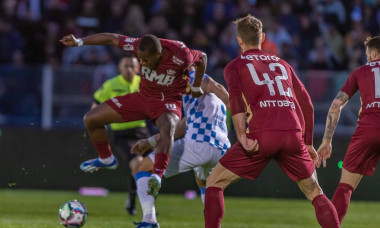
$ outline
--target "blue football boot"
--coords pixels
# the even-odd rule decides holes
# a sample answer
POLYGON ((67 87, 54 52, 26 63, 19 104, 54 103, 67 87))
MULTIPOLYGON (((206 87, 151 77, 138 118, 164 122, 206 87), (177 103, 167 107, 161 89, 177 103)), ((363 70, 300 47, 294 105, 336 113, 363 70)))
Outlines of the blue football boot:
POLYGON ((109 164, 105 164, 100 161, 99 158, 92 159, 84 162, 80 165, 80 169, 85 172, 90 172, 97 171, 100 169, 116 169, 118 166, 118 161, 115 157, 113 162, 109 164))
POLYGON ((157 228, 161 227, 159 225, 159 223, 149 223, 145 222, 135 223, 134 221, 135 226, 136 225, 138 226, 135 228, 157 228))

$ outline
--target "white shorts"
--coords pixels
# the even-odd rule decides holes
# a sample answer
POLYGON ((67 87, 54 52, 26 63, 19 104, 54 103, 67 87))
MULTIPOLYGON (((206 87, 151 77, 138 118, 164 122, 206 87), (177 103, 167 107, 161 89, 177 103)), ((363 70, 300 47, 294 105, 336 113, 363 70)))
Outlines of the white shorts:
MULTIPOLYGON (((192 170, 196 173, 199 179, 206 180, 210 173, 212 169, 217 163, 222 156, 222 151, 206 142, 199 142, 187 140, 185 138, 181 138, 181 139, 174 141, 173 149, 168 166, 164 174, 165 177, 170 177, 180 173, 186 172, 192 170)), ((153 152, 149 154, 150 159, 154 162, 155 158, 154 159, 155 153, 153 152)))

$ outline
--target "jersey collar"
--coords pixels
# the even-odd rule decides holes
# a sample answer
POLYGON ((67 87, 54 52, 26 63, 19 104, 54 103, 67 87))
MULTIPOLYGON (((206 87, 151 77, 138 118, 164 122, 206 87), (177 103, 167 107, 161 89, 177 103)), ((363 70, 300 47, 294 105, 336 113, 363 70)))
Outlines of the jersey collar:
POLYGON ((246 50, 243 54, 250 53, 263 53, 263 51, 259 49, 248 49, 250 50, 246 50))

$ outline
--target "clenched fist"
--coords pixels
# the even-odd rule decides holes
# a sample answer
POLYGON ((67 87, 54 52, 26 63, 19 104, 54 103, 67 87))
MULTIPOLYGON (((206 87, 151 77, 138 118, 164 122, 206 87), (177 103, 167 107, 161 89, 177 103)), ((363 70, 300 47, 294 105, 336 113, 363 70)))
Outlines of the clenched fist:
POLYGON ((78 46, 80 39, 75 38, 74 35, 70 34, 65 36, 59 41, 63 44, 67 46, 75 47, 78 46))

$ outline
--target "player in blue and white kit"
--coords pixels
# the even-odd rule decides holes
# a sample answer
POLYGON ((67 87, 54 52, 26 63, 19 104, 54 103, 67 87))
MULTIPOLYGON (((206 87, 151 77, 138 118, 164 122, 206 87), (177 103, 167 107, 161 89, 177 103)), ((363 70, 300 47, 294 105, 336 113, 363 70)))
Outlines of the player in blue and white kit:
MULTIPOLYGON (((227 110, 226 105, 229 106, 229 99, 228 93, 223 86, 216 82, 208 75, 204 75, 202 80, 201 87, 205 94, 198 98, 194 98, 189 95, 183 95, 183 103, 184 117, 176 128, 175 138, 181 138, 174 142, 173 148, 170 161, 164 175, 166 177, 170 177, 187 171, 194 170, 197 184, 200 187, 202 202, 204 202, 204 197, 207 177, 215 165, 224 154, 230 146, 226 123, 227 110)), ((137 224, 137 228, 146 227, 154 228, 159 227, 156 219, 155 204, 155 198, 147 193, 147 191, 157 194, 159 189, 148 189, 148 178, 150 177, 154 162, 154 152, 145 157, 141 163, 136 166, 134 172, 137 185, 137 191, 143 213, 143 218, 142 222, 137 224)), ((142 139, 135 144, 132 149, 132 153, 143 153, 155 145, 155 142, 159 140, 159 134, 146 139, 142 139)), ((190 72, 191 82, 194 78, 194 71, 190 72)))

